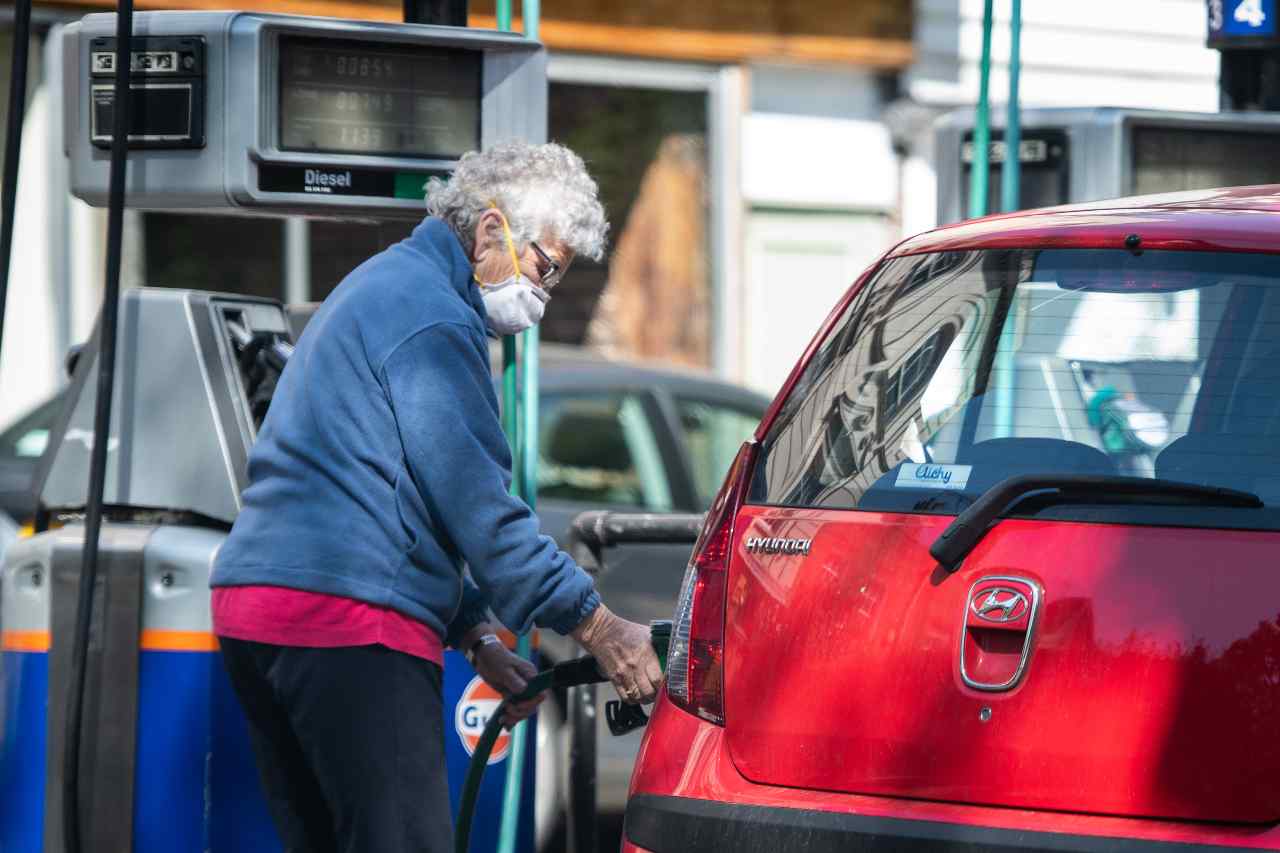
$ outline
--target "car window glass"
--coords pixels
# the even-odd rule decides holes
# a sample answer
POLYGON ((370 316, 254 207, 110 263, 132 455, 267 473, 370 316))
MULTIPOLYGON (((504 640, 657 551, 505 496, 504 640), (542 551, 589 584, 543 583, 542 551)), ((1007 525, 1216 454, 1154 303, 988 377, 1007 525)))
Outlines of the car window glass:
MULTIPOLYGON (((1255 492, 1267 503, 1267 511, 1200 507, 1124 506, 1102 521, 1280 528, 1280 260, 1262 255, 1104 250, 1006 250, 945 253, 897 259, 887 264, 847 309, 763 441, 751 495, 753 502, 805 507, 955 514, 1000 480, 1020 474, 1092 474, 1159 478, 1255 492)), ((1061 504, 1037 509, 1033 501, 1012 511, 1098 521, 1097 511, 1061 504)))
POLYGON ((740 447, 753 434, 763 412, 749 412, 708 401, 677 397, 675 401, 682 435, 700 507, 704 509, 709 506, 740 447))
POLYGON ((0 434, 0 457, 12 459, 36 459, 40 457, 47 446, 51 429, 59 411, 63 399, 61 395, 36 408, 0 434))
POLYGON ((670 486, 650 421, 640 400, 632 395, 599 394, 566 395, 548 394, 542 398, 539 414, 540 450, 538 476, 540 498, 569 500, 603 506, 611 505, 637 507, 658 511, 670 510, 672 506, 670 486))
POLYGON ((618 417, 628 447, 633 458, 643 500, 641 505, 651 510, 668 511, 672 508, 672 499, 664 465, 651 424, 643 406, 637 398, 628 396, 621 401, 618 411, 618 417))
POLYGON ((20 458, 39 458, 48 444, 49 430, 46 428, 37 428, 28 431, 19 438, 14 445, 14 455, 20 458))

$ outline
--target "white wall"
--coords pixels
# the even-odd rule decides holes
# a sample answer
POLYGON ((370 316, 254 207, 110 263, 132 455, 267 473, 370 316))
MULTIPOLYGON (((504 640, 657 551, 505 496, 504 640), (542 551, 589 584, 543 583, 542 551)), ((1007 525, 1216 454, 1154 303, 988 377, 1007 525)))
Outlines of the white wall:
MULTIPOLYGON (((64 155, 61 101, 61 27, 55 27, 43 44, 43 80, 28 103, 24 126, 16 204, 14 237, 0 366, 0 430, 14 422, 66 384, 64 360, 68 347, 86 341, 100 312, 105 265, 106 210, 89 206, 69 194, 68 164, 64 155)), ((121 288, 142 284, 143 255, 141 213, 125 210, 121 288)))
POLYGON ((743 383, 768 394, 776 393, 818 328, 859 274, 892 242, 897 227, 885 216, 869 212, 835 211, 831 212, 756 210, 749 215, 746 231, 747 253, 742 334, 743 383))
MULTIPOLYGON (((1021 95, 1024 106, 1114 106, 1203 111, 1217 111, 1218 53, 1204 46, 1207 28, 1205 2, 1197 0, 1023 0, 1021 95)), ((982 29, 983 0, 916 0, 916 63, 907 75, 908 93, 919 102, 944 105, 973 104, 977 99, 982 29)), ((991 102, 1003 104, 1008 88, 1009 23, 1010 0, 996 0, 992 47, 991 102)))
POLYGON ((8 292, 6 301, 3 346, 0 359, 0 423, 7 423, 46 399, 57 374, 56 330, 60 319, 59 292, 53 287, 52 254, 49 249, 48 224, 61 200, 53 198, 46 188, 53 159, 62 155, 60 150, 49 150, 48 143, 51 104, 44 87, 37 90, 29 102, 23 132, 22 158, 19 172, 8 292))
MULTIPOLYGON (((887 127, 880 121, 856 118, 753 112, 743 122, 741 187, 746 207, 744 234, 745 271, 730 295, 737 300, 739 321, 732 378, 769 394, 776 391, 824 318, 859 273, 895 239, 899 229, 894 219, 898 190, 897 160, 887 127)), ((865 99, 854 96, 848 101, 858 113, 865 99)))
POLYGON ((810 209, 849 209, 887 211, 893 209, 896 198, 895 158, 888 129, 880 121, 824 118, 756 112, 745 117, 743 128, 741 192, 750 205, 810 209))

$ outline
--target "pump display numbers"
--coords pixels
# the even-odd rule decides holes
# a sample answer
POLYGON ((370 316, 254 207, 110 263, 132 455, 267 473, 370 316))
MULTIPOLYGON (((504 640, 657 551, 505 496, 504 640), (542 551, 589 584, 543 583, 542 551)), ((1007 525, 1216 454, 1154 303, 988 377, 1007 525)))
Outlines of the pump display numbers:
POLYGON ((481 55, 474 51, 429 47, 415 47, 317 38, 281 37, 280 46, 279 147, 284 150, 452 159, 480 146, 481 55))

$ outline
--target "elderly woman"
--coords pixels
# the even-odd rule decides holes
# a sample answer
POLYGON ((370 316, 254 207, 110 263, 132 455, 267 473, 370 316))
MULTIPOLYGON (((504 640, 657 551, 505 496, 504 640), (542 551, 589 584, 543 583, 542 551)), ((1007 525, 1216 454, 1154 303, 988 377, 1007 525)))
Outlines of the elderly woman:
MULTIPOLYGON (((509 335, 538 323, 551 293, 576 254, 600 257, 607 226, 596 188, 579 157, 559 145, 508 144, 465 156, 448 183, 432 180, 427 193, 428 216, 407 239, 368 260, 348 275, 315 314, 283 373, 250 461, 243 507, 212 573, 214 625, 233 686, 245 711, 268 803, 288 851, 398 852, 450 851, 452 830, 444 758, 441 682, 444 645, 463 650, 486 682, 506 695, 523 689, 534 668, 498 643, 487 611, 520 633, 536 625, 574 636, 598 659, 626 701, 652 702, 662 676, 645 627, 617 618, 602 604, 590 578, 545 535, 528 505, 510 496, 511 461, 490 376, 486 334, 509 335)), ((515 720, 530 715, 540 699, 513 709, 515 720)))

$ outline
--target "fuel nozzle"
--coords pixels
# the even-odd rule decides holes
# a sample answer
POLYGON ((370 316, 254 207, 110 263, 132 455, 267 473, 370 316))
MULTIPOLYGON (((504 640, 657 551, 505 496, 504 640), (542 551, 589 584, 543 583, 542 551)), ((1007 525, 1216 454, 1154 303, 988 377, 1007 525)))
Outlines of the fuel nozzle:
MULTIPOLYGON (((616 699, 606 702, 605 715, 610 732, 616 736, 624 735, 645 725, 649 718, 641 706, 622 702, 616 699)), ((669 647, 673 624, 671 620, 654 620, 650 622, 651 641, 663 672, 666 671, 669 647)))
POLYGON ((664 675, 667 667, 669 646, 673 630, 673 620, 650 620, 651 640, 654 650, 658 657, 664 675))
POLYGON ((647 724, 649 717, 641 706, 627 703, 616 699, 606 702, 605 709, 606 721, 610 731, 615 736, 622 736, 647 724))

